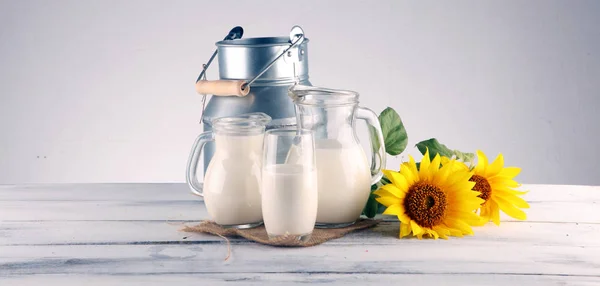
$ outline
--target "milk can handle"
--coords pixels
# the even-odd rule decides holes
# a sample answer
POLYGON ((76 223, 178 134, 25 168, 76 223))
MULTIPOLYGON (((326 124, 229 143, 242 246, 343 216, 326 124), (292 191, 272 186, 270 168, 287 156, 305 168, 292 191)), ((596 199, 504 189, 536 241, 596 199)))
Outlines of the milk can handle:
POLYGON ((201 134, 197 137, 192 147, 190 155, 187 163, 186 174, 186 181, 189 186, 192 193, 199 196, 203 196, 203 183, 199 182, 196 174, 200 155, 205 144, 209 142, 214 141, 214 136, 213 132, 208 131, 201 134))
POLYGON ((383 175, 382 170, 385 166, 386 162, 386 155, 385 146, 383 138, 383 135, 377 115, 371 110, 367 108, 361 107, 357 107, 356 114, 356 118, 365 120, 369 126, 376 134, 370 134, 370 142, 371 146, 377 148, 372 148, 370 149, 375 150, 372 155, 371 168, 371 185, 375 184, 381 179, 383 175))

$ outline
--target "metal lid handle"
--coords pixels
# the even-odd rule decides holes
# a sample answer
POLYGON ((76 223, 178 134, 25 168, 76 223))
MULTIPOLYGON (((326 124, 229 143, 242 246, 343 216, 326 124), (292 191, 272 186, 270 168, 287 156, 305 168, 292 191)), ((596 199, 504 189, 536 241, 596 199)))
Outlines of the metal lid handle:
MULTIPOLYGON (((243 35, 243 28, 239 26, 235 26, 237 27, 232 28, 228 34, 224 39, 224 41, 228 40, 241 39, 243 35)), ((196 82, 200 81, 202 78, 206 79, 206 71, 214 59, 218 52, 218 49, 216 49, 211 56, 206 64, 203 65, 203 69, 199 76, 198 77, 196 82)))
POLYGON ((290 45, 284 50, 276 57, 266 66, 253 78, 249 81, 242 85, 242 89, 244 90, 257 80, 261 76, 272 66, 274 65, 276 61, 289 51, 291 49, 297 46, 301 45, 305 38, 303 29, 299 26, 294 26, 290 32, 290 45))

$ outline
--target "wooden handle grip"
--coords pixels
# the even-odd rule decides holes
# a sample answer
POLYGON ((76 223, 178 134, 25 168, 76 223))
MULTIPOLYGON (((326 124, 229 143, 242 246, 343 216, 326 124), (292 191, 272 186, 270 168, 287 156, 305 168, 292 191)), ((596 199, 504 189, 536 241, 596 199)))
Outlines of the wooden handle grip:
POLYGON ((242 89, 242 85, 246 82, 243 80, 215 80, 211 81, 207 80, 201 80, 196 83, 196 91, 200 94, 208 94, 216 96, 235 96, 242 97, 247 95, 250 91, 250 87, 248 86, 244 89, 242 89))

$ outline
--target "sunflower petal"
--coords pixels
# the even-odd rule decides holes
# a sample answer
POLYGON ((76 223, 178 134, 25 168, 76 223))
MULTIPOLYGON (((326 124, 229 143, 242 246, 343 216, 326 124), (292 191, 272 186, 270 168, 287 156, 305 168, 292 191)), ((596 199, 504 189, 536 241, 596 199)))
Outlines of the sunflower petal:
MULTIPOLYGON (((395 204, 388 206, 382 214, 385 215, 398 215, 404 213, 404 207, 399 204, 395 204)), ((378 197, 377 199, 379 199, 378 197)))
POLYGON ((511 194, 519 196, 524 195, 528 193, 528 191, 521 191, 515 190, 511 188, 503 186, 496 186, 498 185, 494 186, 494 191, 499 190, 503 191, 502 192, 511 194))
POLYGON ((448 200, 448 211, 473 211, 477 209, 481 206, 481 202, 484 200, 479 200, 475 198, 468 199, 464 200, 454 198, 450 200, 448 200))
POLYGON ((377 190, 373 193, 376 195, 381 196, 392 196, 400 199, 405 197, 406 193, 398 188, 398 187, 392 184, 388 184, 383 186, 382 186, 377 190))
MULTIPOLYGON (((442 186, 445 182, 450 174, 452 170, 452 164, 454 164, 449 162, 447 163, 442 165, 442 166, 438 171, 434 173, 434 175, 432 179, 432 183, 438 186, 442 186)), ((444 157, 442 158, 446 158, 448 157, 444 157)))
POLYGON ((385 206, 391 206, 395 204, 400 204, 401 201, 397 198, 392 196, 379 196, 381 197, 376 197, 375 200, 385 206))
POLYGON ((518 187, 521 185, 520 184, 512 179, 506 178, 507 177, 493 176, 495 177, 487 178, 489 184, 491 185, 493 189, 501 187, 508 187, 513 188, 518 187))
POLYGON ((502 154, 499 154, 496 158, 491 164, 487 166, 485 173, 485 177, 490 177, 498 175, 501 171, 504 165, 504 159, 502 154))
POLYGON ((456 183, 451 186, 451 189, 456 191, 458 193, 466 195, 473 197, 476 197, 480 195, 480 193, 476 191, 473 191, 473 189, 476 184, 476 183, 471 181, 463 180, 462 182, 460 181, 456 183))
POLYGON ((429 177, 430 171, 429 173, 430 160, 429 155, 429 151, 427 150, 422 159, 420 163, 419 170, 419 178, 422 180, 428 181, 432 178, 429 177))
POLYGON ((412 173, 415 177, 418 176, 418 171, 415 160, 414 159, 412 156, 409 156, 409 163, 408 161, 409 168, 412 173))
POLYGON ((427 234, 433 237, 434 239, 438 239, 439 237, 438 233, 435 231, 430 229, 426 229, 427 234))
POLYGON ((450 236, 463 237, 463 234, 461 230, 457 229, 456 229, 452 227, 447 224, 444 226, 448 229, 449 233, 450 236))
POLYGON ((510 178, 511 179, 515 177, 521 172, 521 168, 515 167, 506 167, 502 169, 498 175, 504 177, 510 178))
POLYGON ((409 224, 411 219, 410 218, 406 213, 401 213, 397 215, 398 218, 400 222, 407 224, 409 224))
POLYGON ((526 220, 527 217, 525 213, 520 209, 514 206, 509 202, 499 197, 495 197, 494 200, 498 205, 500 209, 501 210, 508 215, 516 219, 522 220, 526 220))
POLYGON ((400 226, 400 238, 410 235, 411 232, 410 223, 401 223, 400 226))
POLYGON ((403 200, 403 198, 399 198, 391 194, 387 191, 382 189, 380 189, 375 192, 372 193, 376 195, 378 195, 374 198, 383 205, 387 207, 393 204, 401 204, 403 200))
POLYGON ((469 167, 466 163, 459 161, 455 161, 455 163, 454 170, 458 170, 467 171, 467 172, 471 171, 469 167))
POLYGON ((473 212, 452 211, 447 213, 447 216, 450 217, 459 219, 473 226, 481 226, 482 224, 482 218, 473 212))
POLYGON ((439 154, 437 154, 431 162, 429 166, 429 172, 430 174, 434 174, 439 171, 441 160, 441 158, 439 154))
POLYGON ((406 181, 409 186, 413 184, 418 180, 418 173, 416 170, 416 164, 413 158, 409 157, 410 162, 406 162, 402 164, 400 170, 400 174, 404 177, 406 181))
POLYGON ((479 214, 486 223, 492 220, 491 209, 490 207, 493 202, 491 201, 489 201, 482 205, 482 206, 480 210, 479 209, 479 214))
POLYGON ((411 220, 410 224, 413 234, 419 236, 417 235, 421 235, 423 233, 423 229, 413 220, 411 220))
POLYGON ((491 195, 495 198, 499 197, 505 200, 509 203, 519 208, 528 208, 530 207, 528 203, 522 198, 515 195, 511 193, 509 193, 504 190, 499 189, 493 191, 493 195, 491 195))
POLYGON ((383 169, 382 172, 384 175, 386 177, 392 181, 393 184, 393 181, 391 179, 392 175, 392 173, 400 173, 393 170, 383 169))
POLYGON ((386 174, 384 171, 384 173, 388 179, 392 182, 392 184, 399 188, 401 190, 408 190, 408 184, 405 178, 401 173, 393 171, 388 171, 386 174))
POLYGON ((495 225, 499 226, 500 224, 500 220, 499 209, 498 204, 494 201, 493 200, 488 202, 490 204, 488 208, 488 214, 491 219, 495 225))
POLYGON ((441 159, 441 164, 444 165, 448 164, 452 159, 448 157, 444 156, 442 156, 441 159))
POLYGON ((488 165, 488 161, 487 158, 483 152, 479 150, 477 150, 477 158, 478 158, 476 167, 475 168, 475 174, 485 174, 485 170, 487 165, 488 165))
POLYGON ((445 185, 449 187, 453 187, 457 184, 465 182, 468 182, 471 177, 473 176, 473 172, 453 171, 449 176, 445 184, 445 185))
POLYGON ((449 226, 456 229, 461 231, 463 235, 464 234, 473 234, 473 231, 470 225, 461 220, 449 218, 446 218, 445 221, 449 226))
POLYGON ((451 231, 451 235, 458 237, 463 237, 464 235, 460 230, 452 229, 451 231))
POLYGON ((487 220, 487 221, 473 212, 469 214, 473 215, 469 218, 465 218, 464 221, 470 225, 473 226, 482 226, 486 224, 489 220, 487 220))
POLYGON ((439 236, 440 238, 448 240, 448 235, 450 235, 450 231, 445 228, 444 226, 440 225, 438 226, 434 226, 433 228, 439 236))

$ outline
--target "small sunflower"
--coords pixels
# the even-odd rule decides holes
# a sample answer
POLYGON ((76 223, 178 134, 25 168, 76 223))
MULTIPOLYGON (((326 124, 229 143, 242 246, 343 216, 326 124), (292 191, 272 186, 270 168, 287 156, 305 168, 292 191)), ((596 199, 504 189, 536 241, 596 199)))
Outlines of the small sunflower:
POLYGON ((477 151, 477 164, 473 170, 474 174, 469 180, 476 183, 473 189, 481 193, 480 197, 485 200, 479 211, 480 216, 487 222, 492 221, 497 225, 501 224, 499 212, 501 210, 508 215, 516 219, 522 220, 526 220, 526 214, 520 209, 525 208, 529 208, 529 204, 519 196, 527 193, 513 189, 521 185, 513 179, 520 173, 521 169, 516 167, 504 167, 504 162, 503 155, 500 153, 490 165, 486 156, 482 151, 477 151))
POLYGON ((400 221, 400 239, 411 234, 421 239, 423 236, 436 238, 440 237, 446 239, 450 236, 456 236, 461 237, 466 234, 473 235, 471 225, 480 224, 481 220, 474 211, 480 207, 484 200, 479 197, 480 193, 472 190, 476 183, 469 181, 474 172, 455 167, 456 160, 452 160, 440 167, 441 158, 438 154, 431 162, 428 150, 421 161, 418 170, 414 159, 410 157, 409 161, 402 164, 399 172, 385 170, 384 173, 391 183, 383 186, 375 192, 377 201, 387 207, 383 214, 396 215, 400 221))

